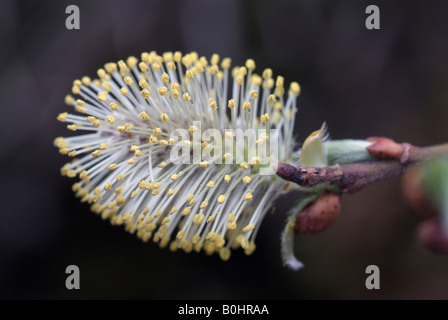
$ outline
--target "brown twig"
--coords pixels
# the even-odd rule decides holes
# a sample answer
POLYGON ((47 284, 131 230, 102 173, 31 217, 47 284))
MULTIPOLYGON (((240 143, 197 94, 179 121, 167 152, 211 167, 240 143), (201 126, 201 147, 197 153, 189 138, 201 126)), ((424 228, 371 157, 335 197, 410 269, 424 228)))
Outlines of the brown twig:
POLYGON ((430 159, 444 154, 448 154, 448 144, 444 144, 430 147, 417 147, 407 143, 399 144, 388 138, 378 137, 373 137, 366 140, 373 142, 367 149, 370 155, 376 158, 375 160, 323 167, 297 167, 282 163, 278 164, 277 175, 286 180, 294 182, 304 187, 312 187, 324 183, 338 186, 341 192, 350 193, 356 192, 377 181, 380 181, 404 173, 409 167, 430 159))

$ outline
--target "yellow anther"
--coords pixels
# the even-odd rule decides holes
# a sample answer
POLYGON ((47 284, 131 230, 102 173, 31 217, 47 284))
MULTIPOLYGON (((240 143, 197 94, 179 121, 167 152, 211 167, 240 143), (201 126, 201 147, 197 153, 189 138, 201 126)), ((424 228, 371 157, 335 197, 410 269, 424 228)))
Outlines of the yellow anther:
POLYGON ((191 209, 189 207, 186 207, 186 209, 185 207, 183 211, 182 214, 183 215, 185 216, 191 213, 191 209))
POLYGON ((227 224, 227 228, 230 230, 232 230, 236 229, 237 225, 237 223, 235 222, 230 222, 227 224))
POLYGON ((201 147, 204 148, 205 148, 210 144, 208 142, 204 141, 201 143, 201 147))
POLYGON ((283 87, 284 83, 284 78, 282 76, 278 76, 276 80, 276 87, 283 87))
POLYGON ((247 184, 251 182, 251 178, 248 176, 244 176, 246 177, 242 177, 244 178, 242 179, 244 184, 247 184))
POLYGON ((97 95, 99 101, 103 102, 107 101, 107 92, 103 91, 105 92, 99 92, 97 95))
POLYGON ((267 79, 266 79, 263 85, 263 86, 269 88, 267 89, 272 89, 274 85, 274 80, 271 78, 267 79))
POLYGON ((120 90, 121 95, 123 96, 127 96, 129 93, 128 89, 126 87, 122 87, 120 90))
POLYGON ((188 130, 191 134, 192 133, 197 132, 198 129, 194 126, 190 126, 188 130))
POLYGON ((260 164, 260 158, 258 156, 254 156, 251 160, 251 164, 253 165, 257 165, 260 164))
POLYGON ((180 239, 184 238, 185 234, 185 230, 183 230, 185 229, 181 230, 177 233, 176 238, 180 240, 180 239))
POLYGON ((108 73, 112 73, 116 71, 117 71, 117 64, 112 62, 113 63, 106 63, 104 67, 105 67, 105 68, 108 73))
POLYGON ((155 72, 158 72, 160 69, 160 64, 156 63, 154 63, 153 62, 152 67, 155 72))
POLYGON ((72 185, 72 191, 75 192, 76 192, 81 189, 81 185, 78 183, 76 183, 72 185))
POLYGON ((95 157, 101 156, 100 155, 100 151, 98 150, 94 150, 96 151, 92 152, 92 156, 95 157))
POLYGON ((213 188, 215 185, 213 181, 210 181, 205 185, 209 188, 213 188))
POLYGON ((139 115, 142 120, 148 120, 149 118, 148 114, 145 112, 141 112, 140 115, 139 115))
POLYGON ((132 85, 134 82, 132 78, 128 76, 127 75, 124 79, 125 84, 128 85, 132 85))
POLYGON ((77 153, 76 150, 74 150, 68 153, 69 158, 70 157, 75 157, 77 153))
POLYGON ((169 121, 169 117, 166 113, 162 113, 164 114, 161 114, 161 119, 164 123, 165 122, 169 121))
POLYGON ((268 68, 264 70, 262 74, 262 77, 265 79, 272 78, 272 69, 268 68))
POLYGON ((199 73, 203 73, 204 71, 204 67, 199 63, 197 64, 196 64, 195 68, 198 74, 199 73))
POLYGON ((191 98, 188 92, 187 92, 183 94, 183 99, 188 102, 192 99, 191 98))
POLYGON ((65 122, 68 115, 68 113, 66 112, 62 113, 61 113, 57 116, 57 120, 61 122, 65 122))
POLYGON ((231 110, 232 109, 235 107, 235 100, 231 99, 228 101, 228 106, 231 110))
POLYGON ((248 75, 247 74, 247 68, 245 67, 240 67, 238 71, 238 74, 242 76, 248 75))
POLYGON ((113 163, 114 164, 110 164, 108 167, 109 170, 115 170, 117 168, 117 164, 113 163))
POLYGON ((159 190, 157 189, 152 189, 152 192, 151 192, 153 196, 157 195, 159 192, 159 190))
POLYGON ((200 167, 205 168, 207 167, 207 161, 201 161, 200 163, 200 167))
POLYGON ((244 198, 244 201, 251 201, 253 197, 251 193, 247 193, 244 198))
POLYGON ((177 174, 173 174, 172 176, 171 174, 171 180, 175 181, 176 180, 178 179, 178 175, 177 174))
POLYGON ((162 54, 162 60, 163 58, 162 62, 168 62, 173 60, 173 53, 171 51, 167 51, 162 54))
POLYGON ((160 188, 160 187, 162 184, 160 181, 153 184, 154 189, 155 188, 160 188))
POLYGON ((112 185, 113 184, 109 182, 105 184, 104 189, 105 191, 109 191, 111 189, 112 185))
POLYGON ((125 126, 124 125, 126 131, 128 131, 132 129, 133 127, 133 125, 128 123, 126 123, 125 126))
POLYGON ((74 124, 70 125, 67 125, 67 129, 71 130, 72 131, 76 131, 77 130, 77 126, 74 124))
POLYGON ((248 169, 248 165, 247 162, 244 162, 240 164, 240 167, 245 170, 248 169))
POLYGON ((242 231, 246 233, 246 232, 250 232, 250 231, 254 230, 255 226, 255 224, 253 223, 252 223, 248 224, 248 225, 244 227, 242 231))
POLYGON ((132 158, 128 160, 128 164, 134 164, 135 163, 135 159, 132 158))
POLYGON ((119 174, 116 179, 119 183, 120 182, 124 180, 125 176, 123 174, 119 174))
POLYGON ((207 223, 210 223, 214 221, 216 217, 214 216, 209 216, 207 220, 207 223))
POLYGON ((236 82, 238 85, 242 85, 244 78, 244 76, 240 75, 239 74, 236 78, 236 82))
POLYGON ((110 124, 113 124, 115 122, 115 118, 113 116, 109 116, 108 115, 107 120, 110 124))
POLYGON ((194 195, 192 194, 188 194, 187 196, 187 200, 190 200, 194 198, 194 195))
POLYGON ((171 91, 171 95, 174 97, 172 98, 178 99, 180 97, 180 93, 177 89, 174 89, 171 91))
POLYGON ((163 168, 168 164, 165 162, 163 162, 159 164, 158 167, 159 168, 163 168))
POLYGON ((139 157, 143 156, 143 154, 141 150, 136 150, 134 154, 135 157, 139 157))
POLYGON ((255 61, 252 59, 247 59, 245 64, 246 68, 250 70, 254 70, 256 68, 255 61))
POLYGON ((223 69, 229 69, 231 65, 231 59, 229 58, 225 58, 222 60, 221 67, 223 69))
POLYGON ((167 73, 163 73, 161 77, 162 82, 165 83, 169 83, 169 75, 167 73))
POLYGON ((209 99, 209 104, 213 111, 216 111, 218 107, 217 104, 217 102, 212 98, 209 99))
POLYGON ((225 175, 224 180, 227 184, 228 183, 231 181, 231 176, 229 175, 225 175))
POLYGON ((295 95, 297 96, 300 95, 300 91, 301 91, 300 85, 296 82, 292 82, 290 85, 290 92, 291 92, 295 95))
POLYGON ((219 63, 219 59, 220 59, 219 55, 215 53, 215 54, 212 55, 210 61, 211 64, 213 65, 217 65, 219 63))
POLYGON ((255 245, 254 241, 251 241, 250 240, 249 245, 244 251, 246 255, 251 255, 254 251, 256 249, 256 245, 255 245))
POLYGON ((218 203, 220 204, 224 203, 224 202, 226 198, 226 196, 224 195, 220 195, 217 200, 218 203))
POLYGON ((121 194, 123 192, 123 188, 120 186, 121 187, 117 187, 114 191, 114 193, 119 194, 121 194))
POLYGON ((268 113, 265 113, 263 116, 262 114, 260 118, 263 123, 267 123, 269 121, 270 117, 268 113))
POLYGON ((208 205, 208 201, 203 201, 200 206, 200 209, 203 209, 207 207, 208 205))
POLYGON ((173 56, 173 60, 176 62, 180 62, 182 58, 182 56, 181 52, 177 51, 176 51, 173 56))
POLYGON ((219 68, 215 65, 213 65, 210 69, 210 74, 214 75, 218 74, 219 70, 219 68))
POLYGON ((146 99, 150 96, 150 93, 148 89, 142 89, 144 90, 140 90, 142 91, 140 92, 142 96, 146 99))
POLYGON ((177 69, 176 68, 176 64, 175 63, 171 61, 170 63, 169 61, 168 65, 167 63, 168 69, 173 70, 177 69))
POLYGON ((205 217, 204 214, 196 214, 193 218, 193 223, 196 225, 200 225, 203 221, 205 217))
POLYGON ((110 109, 114 111, 118 110, 118 106, 115 102, 111 102, 113 103, 110 103, 109 108, 110 106, 110 109))
POLYGON ((72 93, 75 94, 80 94, 80 92, 81 90, 79 86, 73 86, 72 89, 72 93))
POLYGON ((174 194, 174 190, 170 188, 167 193, 168 198, 169 197, 173 195, 174 194))
POLYGON ((84 106, 85 105, 85 101, 81 100, 82 99, 77 99, 76 101, 76 105, 80 107, 84 106))
POLYGON ((99 147, 99 150, 106 150, 106 144, 105 143, 101 143, 99 147))
POLYGON ((226 248, 221 248, 219 251, 219 257, 224 261, 228 261, 230 259, 231 253, 230 249, 226 248))
POLYGON ((138 64, 139 68, 141 71, 142 72, 146 72, 148 69, 148 65, 144 62, 143 61, 138 64))
POLYGON ((162 220, 161 224, 164 225, 162 224, 167 224, 170 220, 170 218, 168 217, 166 217, 162 220))
POLYGON ((249 247, 249 243, 246 237, 242 236, 240 239, 240 246, 244 249, 250 248, 249 247))
POLYGON ((243 110, 250 110, 251 106, 251 103, 247 101, 245 102, 244 102, 243 106, 243 110))
POLYGON ((254 99, 256 99, 258 96, 258 91, 254 90, 251 90, 250 92, 250 96, 254 99))
POLYGON ((105 70, 101 68, 97 70, 97 74, 100 79, 106 77, 107 74, 105 70))
POLYGON ((131 145, 130 150, 132 152, 136 152, 134 151, 139 150, 139 146, 135 145, 131 145))
POLYGON ((68 170, 67 172, 67 176, 70 178, 72 178, 76 177, 76 171, 74 170, 68 170))
POLYGON ((125 201, 124 197, 120 195, 118 195, 116 199, 116 204, 119 206, 121 206, 125 201))
POLYGON ((101 84, 101 86, 105 91, 110 92, 112 90, 112 86, 110 82, 104 81, 101 84))
POLYGON ((86 76, 83 76, 81 79, 82 84, 86 86, 89 86, 91 84, 91 80, 90 77, 86 76))
POLYGON ((75 101, 73 97, 70 95, 66 95, 64 99, 65 104, 69 105, 73 105, 74 101, 75 101))
POLYGON ((149 86, 146 80, 145 79, 141 79, 139 82, 139 86, 143 89, 148 87, 149 86))
POLYGON ((102 123, 98 120, 96 120, 91 124, 95 127, 99 127, 101 124, 102 123))

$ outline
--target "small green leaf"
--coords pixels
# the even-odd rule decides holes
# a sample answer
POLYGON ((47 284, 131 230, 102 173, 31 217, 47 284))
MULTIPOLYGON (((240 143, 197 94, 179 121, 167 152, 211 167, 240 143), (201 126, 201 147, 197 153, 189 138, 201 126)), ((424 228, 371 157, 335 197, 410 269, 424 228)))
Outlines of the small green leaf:
POLYGON ((300 161, 303 166, 308 167, 322 167, 327 166, 327 159, 323 145, 323 141, 326 135, 326 127, 325 122, 320 129, 314 132, 307 138, 303 144, 300 155, 300 161))
POLYGON ((294 256, 294 235, 295 223, 298 215, 302 212, 304 208, 316 200, 322 191, 314 193, 311 193, 298 200, 293 208, 288 212, 288 216, 285 227, 282 234, 281 239, 281 248, 282 258, 284 265, 295 271, 301 269, 304 265, 294 256))
POLYGON ((322 144, 327 155, 328 163, 329 165, 340 164, 340 165, 345 164, 364 161, 369 160, 375 160, 367 151, 367 147, 373 143, 365 140, 358 140, 346 139, 344 140, 334 140, 326 141, 322 144))
POLYGON ((444 157, 440 157, 431 161, 424 165, 423 169, 424 171, 423 186, 429 198, 436 207, 441 213, 441 218, 443 226, 448 235, 448 158, 444 157))

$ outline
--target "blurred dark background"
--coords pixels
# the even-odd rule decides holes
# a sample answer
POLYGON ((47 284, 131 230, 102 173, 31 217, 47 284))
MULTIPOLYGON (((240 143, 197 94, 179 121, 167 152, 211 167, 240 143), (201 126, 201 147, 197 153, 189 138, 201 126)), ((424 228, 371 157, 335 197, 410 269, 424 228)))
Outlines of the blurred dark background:
POLYGON ((448 2, 444 1, 272 1, 198 0, 168 1, 129 0, 125 1, 28 1, 2 0, 0 6, 0 134, 1 138, 0 227, 0 298, 34 298, 251 299, 413 299, 448 299, 448 257, 428 253, 417 244, 415 238, 416 221, 401 198, 399 178, 377 184, 357 194, 343 198, 341 217, 332 228, 320 235, 296 239, 296 254, 306 267, 296 274, 281 266, 279 238, 287 210, 295 200, 293 195, 277 201, 275 212, 267 217, 257 238, 257 250, 250 258, 236 251, 228 262, 201 254, 172 253, 152 243, 144 244, 119 228, 112 227, 91 212, 72 195, 70 180, 59 175, 59 168, 68 160, 51 145, 54 137, 68 134, 65 126, 55 120, 57 113, 67 111, 62 99, 70 91, 72 81, 84 75, 95 76, 97 68, 109 61, 114 61, 146 51, 195 51, 208 57, 213 53, 231 57, 234 64, 242 64, 248 58, 255 59, 259 71, 269 66, 287 82, 298 81, 302 87, 296 124, 299 141, 326 121, 333 139, 354 138, 382 135, 420 145, 436 144, 447 140, 448 90, 448 2), (65 267, 71 264, 79 265, 81 272, 81 290, 68 291, 65 287, 65 267), (368 4, 377 4, 381 11, 381 29, 369 31, 365 26, 365 9, 368 4), (365 268, 371 264, 379 265, 381 272, 381 289, 370 291, 365 288, 365 268), (65 8, 72 3, 78 5, 81 13, 81 30, 65 29, 65 8))

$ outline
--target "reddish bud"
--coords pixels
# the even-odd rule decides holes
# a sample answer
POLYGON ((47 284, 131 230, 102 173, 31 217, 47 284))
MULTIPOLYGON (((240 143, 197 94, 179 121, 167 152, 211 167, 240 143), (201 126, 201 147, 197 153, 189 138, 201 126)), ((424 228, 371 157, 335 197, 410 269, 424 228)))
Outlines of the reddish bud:
POLYGON ((440 222, 437 218, 432 218, 421 222, 417 232, 417 238, 421 245, 427 249, 435 253, 448 254, 448 236, 443 229, 440 222))
POLYGON ((402 191, 404 199, 409 205, 417 217, 417 218, 422 220, 436 216, 437 212, 428 199, 425 192, 422 187, 423 174, 421 169, 417 167, 408 170, 404 175, 402 179, 402 191))
POLYGON ((340 211, 340 194, 328 191, 324 191, 317 199, 317 200, 303 210, 298 216, 296 222, 295 231, 297 235, 308 234, 316 234, 330 227, 335 221, 339 215, 340 211))
POLYGON ((374 143, 367 147, 367 150, 373 157, 385 159, 396 159, 402 156, 404 150, 402 146, 391 139, 384 137, 371 137, 366 140, 374 143))

